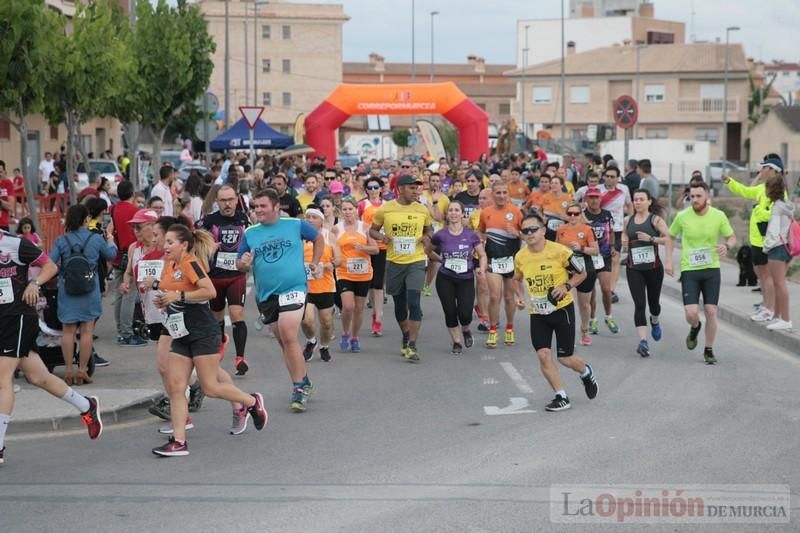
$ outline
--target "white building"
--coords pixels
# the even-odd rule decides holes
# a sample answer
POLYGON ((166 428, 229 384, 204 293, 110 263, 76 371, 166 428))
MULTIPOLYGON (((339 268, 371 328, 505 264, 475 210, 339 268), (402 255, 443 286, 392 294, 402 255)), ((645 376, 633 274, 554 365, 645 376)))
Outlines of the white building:
POLYGON ((764 64, 764 71, 768 81, 773 75, 775 78, 772 87, 783 98, 787 105, 796 105, 800 100, 800 63, 793 63, 775 62, 774 64, 764 64))

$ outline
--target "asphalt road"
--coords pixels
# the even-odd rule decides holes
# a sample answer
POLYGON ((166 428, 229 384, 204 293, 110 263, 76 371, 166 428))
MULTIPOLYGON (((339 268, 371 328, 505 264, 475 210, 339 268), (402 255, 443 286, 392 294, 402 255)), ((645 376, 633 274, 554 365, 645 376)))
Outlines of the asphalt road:
MULTIPOLYGON (((630 298, 625 296, 616 313, 623 331, 614 337, 603 326, 592 347, 577 350, 593 364, 600 387, 598 398, 589 402, 577 377, 561 369, 574 408, 563 413, 546 413, 543 406, 554 396, 539 372, 529 339, 527 314, 516 317, 517 346, 485 350, 482 336, 476 334, 476 346, 460 357, 452 356, 436 296, 424 299, 425 319, 420 343, 422 363, 409 365, 399 354, 399 334, 391 323, 389 303, 383 339, 363 338, 363 354, 340 354, 336 348, 332 364, 313 359, 309 372, 316 389, 306 414, 289 414, 290 383, 274 339, 251 329, 251 372, 237 383, 247 390, 263 390, 271 420, 265 431, 229 436, 230 408, 223 401, 209 400, 193 418, 197 428, 189 432, 190 457, 158 460, 149 450, 164 441, 156 432, 159 422, 152 418, 107 429, 99 442, 88 442, 84 433, 8 440, 7 464, 0 468, 0 531, 84 532, 151 531, 389 532, 432 531, 635 531, 646 526, 554 523, 549 501, 551 485, 598 484, 666 485, 703 484, 788 484, 794 499, 790 524, 662 524, 646 527, 652 531, 798 531, 800 483, 800 401, 797 390, 800 356, 784 353, 723 325, 716 350, 720 365, 709 367, 702 363, 702 351, 688 352, 683 344, 686 330, 678 304, 664 299, 664 340, 650 345, 654 355, 646 361, 637 356, 630 298)), ((256 317, 252 306, 248 306, 248 324, 256 317)))

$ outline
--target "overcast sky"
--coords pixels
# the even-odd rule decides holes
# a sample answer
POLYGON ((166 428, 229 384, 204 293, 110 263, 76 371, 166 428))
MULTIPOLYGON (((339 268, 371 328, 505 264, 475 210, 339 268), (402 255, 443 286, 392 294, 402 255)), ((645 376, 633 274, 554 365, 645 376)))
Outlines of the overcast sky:
MULTIPOLYGON (((519 19, 556 18, 560 16, 560 0, 416 0, 416 61, 430 62, 430 11, 440 11, 435 24, 436 62, 462 63, 470 53, 485 57, 488 63, 514 64, 515 22, 519 19)), ((698 40, 724 39, 725 26, 741 26, 741 31, 730 34, 733 42, 743 42, 748 56, 766 61, 777 60, 800 61, 800 0, 681 0, 654 0, 656 18, 686 22, 687 42, 692 34, 691 13, 694 4, 694 32, 698 40)), ((410 62, 411 56, 411 0, 305 0, 311 2, 343 4, 345 11, 352 19, 344 25, 344 61, 366 62, 370 52, 379 52, 389 62, 410 62)), ((568 12, 569 0, 564 1, 568 12)))

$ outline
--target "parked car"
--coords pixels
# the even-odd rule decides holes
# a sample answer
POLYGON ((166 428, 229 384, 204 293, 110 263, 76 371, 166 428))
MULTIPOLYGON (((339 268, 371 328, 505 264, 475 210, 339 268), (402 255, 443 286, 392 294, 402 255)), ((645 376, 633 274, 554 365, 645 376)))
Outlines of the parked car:
POLYGON ((183 181, 187 180, 192 171, 196 171, 202 176, 206 175, 210 170, 198 160, 192 161, 185 161, 179 166, 178 171, 178 178, 183 181))
MULTIPOLYGON (((114 160, 102 159, 93 159, 88 161, 88 166, 89 170, 98 172, 101 178, 105 177, 111 182, 111 194, 116 196, 117 187, 119 183, 124 179, 123 174, 114 160)), ((81 190, 87 187, 89 183, 87 168, 85 162, 80 162, 77 167, 76 171, 78 175, 78 189, 81 190)))
POLYGON ((735 178, 740 177, 747 177, 749 174, 748 169, 730 161, 718 160, 711 160, 708 165, 710 177, 713 180, 720 180, 723 174, 723 165, 727 174, 735 178))

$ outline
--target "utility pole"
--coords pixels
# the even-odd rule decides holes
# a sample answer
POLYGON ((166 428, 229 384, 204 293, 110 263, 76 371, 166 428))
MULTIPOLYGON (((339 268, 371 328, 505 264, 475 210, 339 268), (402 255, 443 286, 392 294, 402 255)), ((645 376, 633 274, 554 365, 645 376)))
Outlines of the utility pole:
POLYGON ((564 0, 561 0, 561 76, 561 135, 560 133, 562 144, 565 138, 565 39, 564 0))
POLYGON ((229 24, 229 0, 224 0, 225 5, 224 24, 225 31, 224 60, 224 124, 226 130, 230 123, 230 71, 229 67, 230 59, 229 24))
POLYGON ((252 105, 249 96, 249 63, 248 40, 248 30, 249 16, 247 6, 245 3, 244 8, 245 12, 244 25, 244 73, 245 78, 244 82, 245 88, 245 101, 246 105, 252 105))
POLYGON ((526 116, 526 107, 527 93, 526 88, 528 79, 527 78, 528 56, 529 52, 528 35, 528 31, 531 25, 525 25, 525 46, 523 49, 523 81, 521 93, 522 103, 521 107, 522 117, 521 123, 522 123, 523 140, 524 146, 527 150, 527 142, 528 134, 526 116))
POLYGON ((729 55, 730 33, 732 31, 739 31, 740 27, 736 26, 726 27, 726 40, 725 57, 723 107, 723 130, 722 149, 723 159, 722 176, 727 176, 728 146, 728 116, 727 112, 728 104, 728 88, 729 66, 729 55))
POLYGON ((430 77, 430 81, 433 82, 434 80, 435 60, 434 53, 434 44, 435 46, 434 37, 434 17, 440 14, 440 11, 433 11, 430 13, 431 21, 431 60, 430 77))

